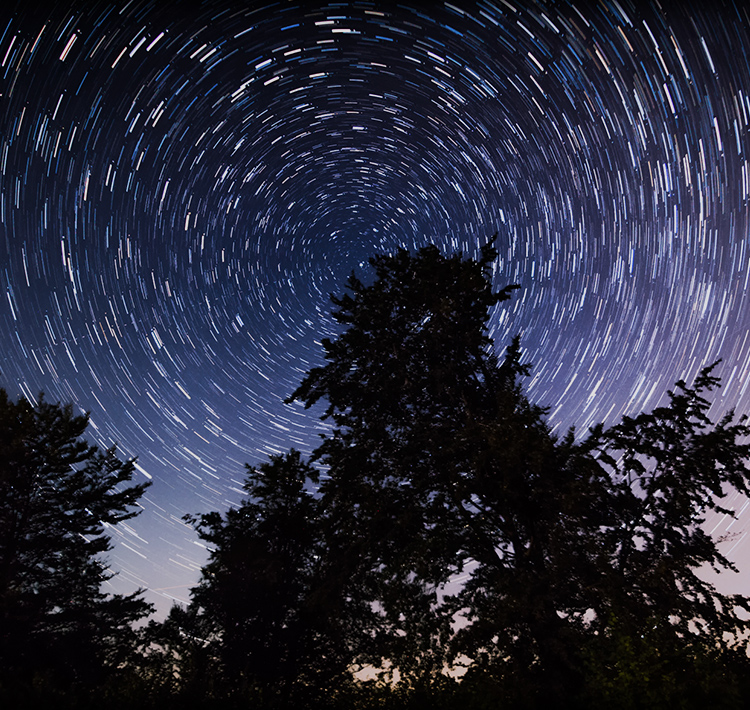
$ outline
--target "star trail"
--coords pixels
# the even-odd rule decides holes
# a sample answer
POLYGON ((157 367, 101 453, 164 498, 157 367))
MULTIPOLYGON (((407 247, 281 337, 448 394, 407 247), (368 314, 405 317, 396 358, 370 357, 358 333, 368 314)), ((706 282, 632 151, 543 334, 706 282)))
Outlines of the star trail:
MULTIPOLYGON (((528 390, 561 431, 574 424, 578 430, 656 406, 670 386, 720 357, 723 386, 714 411, 750 412, 750 139, 750 36, 747 10, 727 4, 716 10, 603 0, 599 3, 517 1, 420 3, 244 3, 74 2, 45 15, 24 2, 0 14, 0 383, 16 396, 71 402, 91 413, 90 439, 138 459, 138 475, 152 480, 140 517, 114 530, 112 590, 128 592, 141 585, 162 614, 196 582, 206 554, 181 515, 225 508, 240 499, 245 466, 294 446, 308 453, 317 443, 319 411, 283 403, 309 367, 321 363, 320 338, 334 334, 327 295, 340 292, 352 268, 363 274, 371 254, 431 244, 472 255, 497 230, 496 285, 521 284, 512 301, 492 315, 491 333, 500 348, 517 332, 534 367, 528 390)), ((749 512, 716 523, 741 569, 731 585, 750 592, 749 512)))

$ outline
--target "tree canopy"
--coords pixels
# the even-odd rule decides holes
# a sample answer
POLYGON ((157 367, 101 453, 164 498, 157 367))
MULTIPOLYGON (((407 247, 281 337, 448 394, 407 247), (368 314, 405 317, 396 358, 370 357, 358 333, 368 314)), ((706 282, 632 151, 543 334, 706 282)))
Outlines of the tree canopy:
POLYGON ((139 592, 126 596, 105 594, 100 587, 111 576, 104 555, 112 546, 105 528, 136 516, 141 511, 137 504, 148 483, 130 484, 135 471, 133 461, 120 461, 114 448, 102 451, 82 438, 88 423, 88 415, 74 416, 72 406, 48 403, 41 395, 34 405, 24 398, 12 402, 5 391, 0 389, 0 669, 0 686, 8 687, 42 678, 62 686, 98 683, 107 672, 116 670, 132 649, 132 623, 152 611, 139 592))
POLYGON ((750 427, 744 415, 712 416, 711 396, 720 385, 718 363, 704 367, 691 383, 678 381, 659 407, 580 434, 556 435, 545 408, 529 400, 523 382, 530 372, 517 336, 499 353, 487 329, 493 313, 518 287, 493 288, 494 245, 489 243, 473 258, 429 248, 374 256, 365 281, 352 274, 343 295, 331 296, 339 334, 322 341, 323 363, 311 369, 287 401, 299 401, 329 424, 308 461, 295 448, 247 468, 242 501, 226 511, 184 516, 210 551, 187 607, 176 605, 165 621, 134 627, 150 610, 140 594, 107 596, 101 586, 111 573, 104 555, 111 547, 107 527, 136 516, 146 484, 133 484, 134 464, 83 439, 89 417, 74 415, 72 407, 0 397, 0 701, 17 707, 26 696, 78 708, 98 705, 100 698, 124 707, 391 708, 663 708, 746 707, 750 696, 750 597, 719 592, 704 572, 736 569, 708 528, 710 516, 734 516, 733 503, 749 496, 750 427))
POLYGON ((709 395, 719 384, 714 365, 705 368, 691 386, 680 381, 664 406, 609 427, 597 426, 583 436, 554 436, 544 408, 529 401, 522 384, 529 371, 515 337, 500 358, 486 329, 493 308, 509 298, 516 285, 494 291, 491 266, 498 255, 490 242, 476 259, 441 254, 435 246, 371 258, 373 279, 366 284, 352 273, 344 295, 332 297, 339 335, 322 341, 325 364, 310 370, 288 401, 324 406, 321 417, 333 424, 306 464, 295 451, 250 470, 241 507, 191 520, 213 551, 200 584, 193 592, 193 606, 215 621, 216 644, 243 667, 234 669, 250 684, 331 683, 344 669, 377 668, 413 695, 445 688, 448 669, 462 667, 464 702, 475 692, 515 707, 601 706, 640 707, 638 698, 649 697, 648 707, 691 706, 720 688, 737 688, 737 670, 746 662, 748 598, 722 594, 699 574, 702 567, 734 569, 703 525, 709 512, 732 514, 727 502, 731 493, 748 494, 748 426, 731 412, 715 423, 709 418, 709 395), (320 648, 340 673, 316 677, 310 648, 320 648), (277 677, 266 668, 270 658, 277 677))

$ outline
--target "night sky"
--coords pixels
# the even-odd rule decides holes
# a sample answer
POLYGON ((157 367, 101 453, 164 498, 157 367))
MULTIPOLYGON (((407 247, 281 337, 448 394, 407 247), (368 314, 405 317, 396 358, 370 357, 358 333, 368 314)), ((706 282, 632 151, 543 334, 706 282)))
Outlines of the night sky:
MULTIPOLYGON (((311 3, 133 2, 67 2, 51 15, 27 1, 0 11, 0 381, 10 395, 70 402, 92 414, 88 438, 138 459, 138 480, 151 479, 141 516, 113 530, 112 567, 120 573, 106 588, 127 593, 142 585, 163 615, 175 599, 185 601, 207 555, 182 515, 224 509, 240 500, 245 465, 295 447, 308 454, 318 441, 321 409, 283 404, 308 369, 321 362, 320 338, 334 334, 328 293, 340 293, 352 268, 364 275, 369 255, 431 244, 472 255, 498 231, 495 284, 522 286, 491 318, 491 333, 500 349, 518 332, 534 371, 527 388, 560 432, 656 407, 671 384, 719 358, 724 385, 714 411, 750 412, 750 24, 747 11, 716 1, 714 11, 671 9, 613 0, 593 3, 507 1, 433 4, 357 2, 311 3)), ((715 521, 742 572, 721 583, 750 594, 749 509, 736 520, 715 521)))

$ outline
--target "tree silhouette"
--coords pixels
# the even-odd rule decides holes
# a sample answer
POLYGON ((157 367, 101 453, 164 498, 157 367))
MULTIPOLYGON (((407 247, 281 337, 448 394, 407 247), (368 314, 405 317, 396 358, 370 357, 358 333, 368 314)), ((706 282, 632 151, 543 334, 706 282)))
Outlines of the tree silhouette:
POLYGON ((719 385, 711 367, 704 369, 692 387, 680 381, 665 406, 607 428, 597 425, 584 438, 554 436, 544 408, 529 401, 521 382, 529 372, 516 337, 500 359, 486 331, 492 308, 509 297, 514 285, 493 292, 491 266, 498 252, 488 243, 477 259, 443 255, 434 247, 371 258, 374 279, 367 285, 352 274, 346 295, 332 298, 341 333, 323 341, 325 364, 310 370, 290 399, 325 406, 321 416, 333 425, 311 457, 323 470, 314 499, 307 492, 319 474, 294 451, 248 471, 247 499, 239 508, 194 520, 202 537, 215 547, 192 601, 218 623, 225 666, 236 676, 263 678, 276 687, 295 678, 314 685, 315 649, 339 671, 371 665, 395 672, 412 698, 447 697, 445 669, 464 659, 469 667, 456 698, 518 707, 642 707, 641 691, 649 707, 698 707, 719 694, 733 708, 747 665, 748 598, 722 594, 699 576, 700 567, 733 568, 703 527, 708 512, 733 514, 726 501, 732 493, 748 494, 748 425, 731 413, 713 423, 705 396, 719 385))
POLYGON ((700 706, 717 703, 717 694, 736 688, 738 676, 747 673, 747 648, 750 625, 750 599, 743 595, 722 594, 699 574, 702 568, 737 571, 735 566, 720 550, 716 540, 705 531, 708 513, 735 516, 729 500, 750 494, 747 461, 750 456, 749 429, 745 416, 737 418, 731 410, 716 422, 709 417, 710 402, 706 397, 721 384, 713 373, 719 363, 703 368, 691 387, 681 380, 668 395, 668 403, 608 428, 594 427, 580 447, 596 461, 608 484, 609 507, 613 512, 611 523, 599 530, 598 577, 594 583, 589 628, 597 658, 590 666, 610 688, 615 678, 633 683, 632 664, 650 662, 648 673, 641 673, 641 692, 650 691, 654 707, 658 700, 666 707, 679 705, 700 706))
POLYGON ((107 596, 100 587, 111 575, 102 554, 112 548, 104 529, 138 514, 137 502, 148 484, 127 485, 134 475, 134 462, 118 460, 114 448, 103 451, 81 439, 88 423, 88 416, 74 416, 71 405, 50 404, 41 396, 34 406, 23 398, 14 402, 0 389, 0 669, 5 686, 22 686, 37 676, 61 686, 96 684, 107 671, 115 670, 132 649, 132 622, 146 615, 151 609, 138 592, 128 596, 107 596))
POLYGON ((510 405, 509 391, 521 366, 514 350, 501 367, 491 350, 486 325, 492 306, 508 298, 514 286, 493 292, 489 270, 497 254, 491 245, 485 246, 479 260, 443 256, 435 247, 426 247, 413 256, 404 250, 371 259, 376 280, 366 286, 353 275, 346 286, 351 293, 335 299, 334 318, 346 328, 336 340, 322 340, 327 364, 310 372, 292 396, 309 406, 324 398, 327 405, 323 417, 333 420, 334 432, 326 436, 313 457, 328 468, 328 477, 320 486, 322 519, 331 566, 343 571, 347 586, 339 591, 343 601, 379 611, 368 620, 369 637, 378 639, 380 659, 363 653, 361 660, 397 666, 401 677, 420 684, 440 674, 446 662, 454 612, 440 600, 451 577, 462 572, 473 555, 474 535, 466 520, 473 517, 466 464, 474 446, 464 433, 495 416, 498 406, 510 405))
POLYGON ((550 432, 545 409, 529 402, 521 383, 529 368, 522 363, 518 339, 513 340, 502 363, 494 357, 486 328, 492 306, 508 298, 513 286, 493 293, 490 266, 497 253, 487 244, 477 260, 441 255, 435 247, 373 258, 374 282, 367 286, 352 276, 348 294, 334 300, 336 320, 345 328, 335 340, 323 340, 326 365, 311 370, 292 397, 310 406, 323 399, 334 428, 314 454, 329 470, 320 492, 328 555, 347 573, 349 588, 344 598, 366 600, 380 609, 369 634, 382 640, 381 653, 406 676, 434 678, 461 654, 472 660, 472 672, 507 680, 518 702, 543 704, 584 695, 592 657, 584 652, 611 636, 651 639, 665 659, 679 643, 692 645, 705 667, 711 644, 726 647, 725 636, 741 639, 747 624, 737 611, 748 606, 745 597, 724 597, 695 573, 703 565, 731 567, 701 526, 707 510, 731 513, 719 500, 732 491, 747 493, 747 426, 728 415, 716 425, 707 418, 708 402, 700 395, 719 385, 708 367, 691 388, 680 382, 668 406, 611 428, 597 427, 579 444, 571 431, 560 440, 550 432), (467 579, 454 596, 445 595, 448 580, 463 571, 467 579), (673 635, 655 637, 656 620, 673 635))
POLYGON ((244 490, 247 494, 239 507, 229 509, 223 516, 215 512, 196 517, 186 516, 210 548, 210 558, 203 571, 200 583, 192 590, 190 608, 197 617, 206 619, 225 682, 235 689, 271 688, 299 695, 303 686, 323 682, 333 674, 346 670, 349 657, 340 646, 334 645, 332 631, 321 633, 324 617, 334 626, 342 622, 325 613, 326 601, 312 587, 319 582, 320 562, 323 554, 318 526, 319 502, 312 494, 311 485, 319 479, 317 470, 302 460, 299 452, 293 449, 285 456, 275 456, 256 467, 248 466, 244 490))

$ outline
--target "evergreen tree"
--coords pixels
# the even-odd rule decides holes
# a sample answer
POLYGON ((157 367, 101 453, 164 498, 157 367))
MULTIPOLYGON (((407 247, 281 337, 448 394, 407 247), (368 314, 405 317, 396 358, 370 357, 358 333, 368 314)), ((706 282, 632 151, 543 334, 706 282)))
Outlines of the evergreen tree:
POLYGON ((616 523, 604 532, 608 576, 601 577, 602 593, 597 615, 600 620, 614 614, 620 622, 642 631, 648 627, 663 626, 685 638, 707 636, 713 638, 737 632, 737 610, 750 611, 746 597, 721 594, 697 573, 705 565, 717 571, 737 569, 721 552, 705 528, 707 514, 734 515, 727 498, 734 493, 750 494, 747 461, 750 456, 750 429, 744 416, 737 420, 731 411, 714 423, 709 416, 710 401, 705 397, 721 383, 713 374, 718 363, 703 369, 692 387, 681 381, 668 393, 669 403, 633 418, 625 417, 617 426, 593 428, 583 446, 606 472, 616 523))
POLYGON ((114 448, 103 451, 81 439, 88 423, 88 416, 75 416, 70 405, 49 404, 41 396, 34 406, 23 398, 14 402, 0 389, 0 667, 5 687, 23 687, 36 677, 58 687, 91 686, 118 667, 132 650, 133 632, 130 624, 152 610, 138 592, 128 596, 105 594, 100 587, 111 575, 102 554, 112 548, 105 527, 131 518, 139 513, 137 503, 148 484, 127 485, 134 475, 134 461, 119 461, 114 448))

